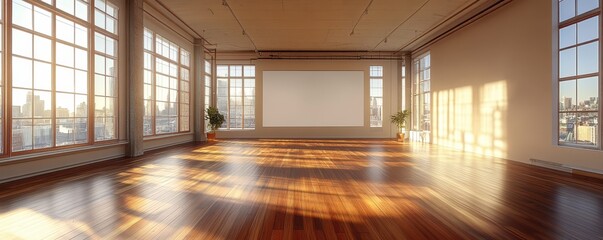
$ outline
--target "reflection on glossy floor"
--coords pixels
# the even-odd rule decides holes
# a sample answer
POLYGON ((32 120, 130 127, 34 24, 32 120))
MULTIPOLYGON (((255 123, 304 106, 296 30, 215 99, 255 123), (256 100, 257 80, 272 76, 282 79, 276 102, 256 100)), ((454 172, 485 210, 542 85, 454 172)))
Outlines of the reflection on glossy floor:
POLYGON ((162 239, 194 238, 199 239, 506 239, 510 238, 569 239, 603 239, 603 182, 502 160, 476 156, 434 146, 373 140, 223 140, 209 145, 190 145, 149 153, 142 158, 114 161, 12 183, 0 185, 0 239, 73 238, 109 239, 113 238, 162 239))

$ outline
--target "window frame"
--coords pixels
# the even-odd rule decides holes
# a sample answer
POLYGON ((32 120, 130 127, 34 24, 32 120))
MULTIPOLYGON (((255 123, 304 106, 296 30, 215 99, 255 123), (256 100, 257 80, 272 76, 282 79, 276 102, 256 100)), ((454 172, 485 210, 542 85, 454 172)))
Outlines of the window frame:
MULTIPOLYGON (((56 1, 51 5, 41 1, 24 1, 32 6, 31 10, 33 15, 36 7, 51 13, 50 35, 35 31, 35 22, 32 15, 32 29, 14 24, 13 19, 13 0, 2 1, 2 22, 3 44, 2 59, 3 63, 2 92, 3 96, 2 113, 3 123, 0 127, 2 128, 2 146, 3 150, 0 157, 23 156, 66 149, 75 149, 87 146, 102 146, 119 142, 119 104, 115 105, 114 114, 115 122, 113 139, 99 141, 95 140, 94 91, 95 53, 95 42, 94 33, 99 30, 94 21, 95 0, 87 1, 87 19, 83 19, 77 15, 77 4, 74 0, 74 14, 69 13, 58 7, 56 1), (12 58, 17 55, 13 55, 13 33, 15 29, 32 35, 32 48, 34 36, 42 36, 50 41, 50 66, 51 70, 50 83, 51 102, 50 106, 51 146, 37 149, 33 147, 33 138, 31 149, 17 151, 13 151, 13 116, 12 107, 5 107, 13 105, 13 84, 12 58), (87 32, 86 36, 87 66, 86 72, 87 84, 86 96, 87 104, 86 122, 87 130, 86 142, 78 143, 74 140, 71 144, 57 145, 57 131, 59 119, 74 119, 83 118, 77 116, 74 109, 74 116, 58 118, 57 113, 57 92, 78 95, 84 95, 74 89, 73 92, 57 91, 56 70, 61 65, 57 63, 56 52, 57 42, 76 48, 82 45, 72 44, 60 39, 56 32, 56 22, 58 17, 68 20, 74 23, 85 27, 87 32)), ((120 28, 118 18, 120 11, 119 5, 109 0, 102 0, 110 4, 114 9, 116 34, 111 34, 115 42, 115 101, 119 102, 119 70, 118 66, 119 52, 119 37, 117 32, 120 28)), ((31 61, 33 65, 35 58, 32 53, 31 61)), ((78 68, 74 65, 73 70, 77 72, 78 68)), ((32 121, 32 127, 36 125, 32 121)), ((32 76, 34 74, 32 65, 32 76)), ((35 89, 33 84, 31 90, 35 89)), ((32 115, 32 119, 37 119, 32 115)), ((78 27, 74 25, 74 29, 78 27)))
MULTIPOLYGON (((150 27, 144 26, 143 33, 147 31, 151 33, 152 37, 151 42, 152 50, 144 49, 144 36, 143 39, 143 59, 145 54, 149 54, 151 62, 150 61, 151 69, 143 68, 143 78, 144 76, 144 71, 149 70, 151 73, 151 99, 147 99, 144 95, 144 101, 151 101, 152 105, 151 116, 152 129, 151 134, 144 134, 144 123, 142 131, 144 139, 174 135, 192 133, 192 113, 191 109, 193 90, 193 60, 193 53, 170 39, 164 35, 159 34, 150 27), (157 87, 156 77, 158 73, 157 68, 157 58, 169 64, 172 63, 176 65, 177 71, 177 80, 176 99, 175 103, 177 107, 177 130, 173 132, 157 133, 157 87), (177 61, 157 53, 157 37, 159 36, 163 42, 164 41, 177 47, 177 61), (187 81, 189 85, 188 98, 188 103, 183 103, 181 97, 182 93, 182 69, 187 69, 189 74, 187 81), (183 117, 188 117, 188 127, 186 130, 182 130, 181 122, 183 117), (189 54, 188 65, 185 65, 182 61, 182 57, 183 51, 189 54), (181 108, 183 104, 189 106, 188 116, 183 116, 181 108)), ((169 99, 168 95, 168 103, 172 103, 169 99)), ((146 114, 143 118, 147 118, 146 114)), ((145 84, 143 80, 143 87, 145 84)), ((158 74, 165 75, 163 73, 158 74)))
MULTIPOLYGON (((551 141, 554 146, 575 148, 580 149, 603 150, 603 144, 601 144, 601 138, 603 135, 603 128, 601 128, 601 116, 603 116, 603 107, 600 102, 603 97, 603 82, 601 73, 603 69, 602 46, 603 13, 602 0, 598 1, 598 7, 577 15, 577 10, 578 0, 574 1, 575 16, 571 17, 560 22, 561 13, 560 0, 552 0, 553 9, 552 20, 553 29, 552 34, 553 51, 552 56, 552 60, 553 70, 552 74, 553 118, 553 132, 551 141), (576 87, 576 105, 578 105, 578 80, 590 78, 588 77, 598 77, 598 109, 596 110, 562 110, 561 104, 560 85, 564 82, 575 81, 576 87), (598 131, 594 131, 599 136, 594 136, 597 142, 593 145, 582 144, 571 142, 564 142, 560 140, 560 132, 561 128, 560 115, 563 114, 582 114, 597 113, 597 117, 598 131), (571 25, 579 23, 598 16, 598 33, 597 38, 581 42, 576 41, 575 43, 561 48, 560 34, 560 30, 571 25), (596 73, 578 74, 578 47, 587 45, 595 42, 598 43, 598 69, 596 73), (560 73, 561 65, 560 53, 565 50, 576 48, 576 73, 570 76, 562 77, 560 73)), ((575 119, 574 126, 578 125, 575 119)), ((576 39, 578 36, 576 28, 576 39)), ((577 133, 577 128, 573 131, 577 133)))
POLYGON ((219 91, 218 82, 219 79, 226 79, 227 83, 226 90, 227 94, 226 99, 226 105, 227 109, 225 111, 219 110, 225 117, 224 127, 220 127, 219 130, 228 131, 247 131, 256 129, 257 109, 257 95, 255 94, 257 89, 257 75, 256 66, 253 64, 216 64, 214 70, 215 68, 215 73, 214 73, 216 81, 215 90, 215 96, 216 102, 215 106, 219 108, 218 99, 220 97, 218 94, 219 91), (231 94, 232 79, 236 79, 241 80, 241 124, 241 128, 234 128, 230 126, 231 94), (245 100, 246 93, 245 92, 246 87, 244 81, 249 79, 254 79, 254 93, 253 97, 254 101, 253 107, 254 115, 254 121, 253 128, 245 127, 245 123, 246 119, 245 108, 246 105, 245 100), (241 69, 241 76, 231 76, 231 67, 240 65, 241 69), (216 69, 226 66, 228 70, 228 75, 224 77, 218 75, 218 70, 216 69), (249 77, 245 75, 245 67, 250 67, 251 65, 254 69, 254 75, 249 77))
POLYGON ((369 68, 369 104, 368 102, 369 110, 369 128, 383 128, 383 120, 384 98, 384 69, 383 65, 370 65, 369 68), (380 119, 376 120, 380 124, 376 125, 373 125, 372 112, 372 106, 373 100, 377 100, 379 97, 381 101, 381 104, 377 105, 379 108, 380 119), (381 86, 381 87, 372 86, 374 81, 379 81, 381 86), (380 91, 380 96, 371 94, 375 90, 380 91), (375 75, 374 71, 378 71, 375 75))
POLYGON ((431 113, 431 57, 430 52, 425 52, 412 60, 412 69, 413 73, 411 87, 411 130, 418 132, 431 132, 431 113), (429 103, 430 107, 429 112, 429 116, 430 126, 428 130, 424 129, 424 127, 420 126, 422 122, 419 113, 424 116, 425 114, 425 93, 429 94, 429 103), (421 61, 427 57, 429 57, 430 62, 429 66, 422 69, 421 65, 421 61), (422 75, 425 71, 429 71, 429 79, 425 80, 422 75), (429 85, 429 91, 424 91, 423 86, 427 81, 429 85), (418 111, 421 106, 423 111, 418 111), (417 103, 417 98, 419 99, 419 103, 417 103))

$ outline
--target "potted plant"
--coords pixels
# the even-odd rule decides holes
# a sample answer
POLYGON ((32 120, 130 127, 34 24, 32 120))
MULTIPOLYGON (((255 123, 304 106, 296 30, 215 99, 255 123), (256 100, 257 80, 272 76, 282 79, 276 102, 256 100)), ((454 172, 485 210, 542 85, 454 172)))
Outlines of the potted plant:
POLYGON ((399 132, 398 130, 397 136, 397 140, 403 142, 405 138, 405 126, 407 118, 411 115, 409 110, 402 110, 400 111, 399 111, 395 114, 391 116, 391 122, 397 125, 399 132))
POLYGON ((219 110, 215 107, 214 107, 209 106, 206 110, 206 114, 205 119, 210 121, 209 122, 207 127, 210 129, 207 133, 207 140, 211 140, 215 139, 216 135, 216 130, 225 122, 225 118, 224 115, 220 114, 219 110))

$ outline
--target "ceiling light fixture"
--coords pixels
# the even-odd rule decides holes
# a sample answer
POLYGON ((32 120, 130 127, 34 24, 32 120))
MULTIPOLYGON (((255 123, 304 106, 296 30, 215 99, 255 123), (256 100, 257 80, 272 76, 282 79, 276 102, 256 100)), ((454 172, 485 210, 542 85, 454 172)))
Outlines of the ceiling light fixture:
POLYGON ((368 10, 371 5, 372 4, 374 0, 370 0, 366 7, 362 13, 359 17, 352 29, 349 35, 351 36, 353 35, 356 28, 360 21, 364 15, 368 15, 368 10))
POLYGON ((382 43, 387 43, 387 39, 400 27, 415 15, 431 0, 426 0, 426 1, 410 15, 398 25, 391 31, 387 34, 383 40, 378 43, 377 44, 371 51, 375 51, 376 48, 382 43))
POLYGON ((253 46, 254 47, 254 51, 255 51, 257 55, 259 52, 255 43, 252 38, 248 35, 240 21, 236 15, 233 10, 228 3, 227 0, 223 0, 222 3, 222 5, 228 8, 231 14, 236 21, 240 27, 243 35, 247 37, 253 46))

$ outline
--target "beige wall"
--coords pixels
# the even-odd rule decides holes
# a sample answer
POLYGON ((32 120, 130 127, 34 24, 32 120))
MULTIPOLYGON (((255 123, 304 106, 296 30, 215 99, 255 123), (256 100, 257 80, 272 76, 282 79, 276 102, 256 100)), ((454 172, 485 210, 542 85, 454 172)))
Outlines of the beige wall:
POLYGON ((596 151, 557 146, 553 141, 554 117, 554 103, 552 73, 552 1, 513 1, 507 5, 428 47, 431 54, 432 100, 433 111, 432 142, 486 155, 492 155, 517 161, 528 162, 532 159, 536 159, 560 163, 571 167, 603 172, 603 151, 596 151))
MULTIPOLYGON (((398 100, 399 76, 398 61, 392 60, 258 60, 253 62, 256 67, 256 128, 253 130, 241 130, 217 131, 217 138, 390 138, 394 137, 395 131, 395 126, 390 125, 389 116, 399 107, 398 100), (356 70, 365 72, 365 103, 364 110, 365 114, 364 127, 262 127, 262 115, 263 111, 262 106, 262 75, 263 71, 277 71, 275 70, 285 71, 289 70, 293 71, 314 70, 356 70), (384 93, 383 128, 369 128, 369 76, 368 70, 371 65, 379 65, 384 67, 384 93)), ((218 64, 231 63, 237 63, 231 59, 230 61, 219 61, 218 64)), ((248 60, 242 64, 249 64, 248 60)), ((219 54, 217 59, 221 59, 219 54)))

